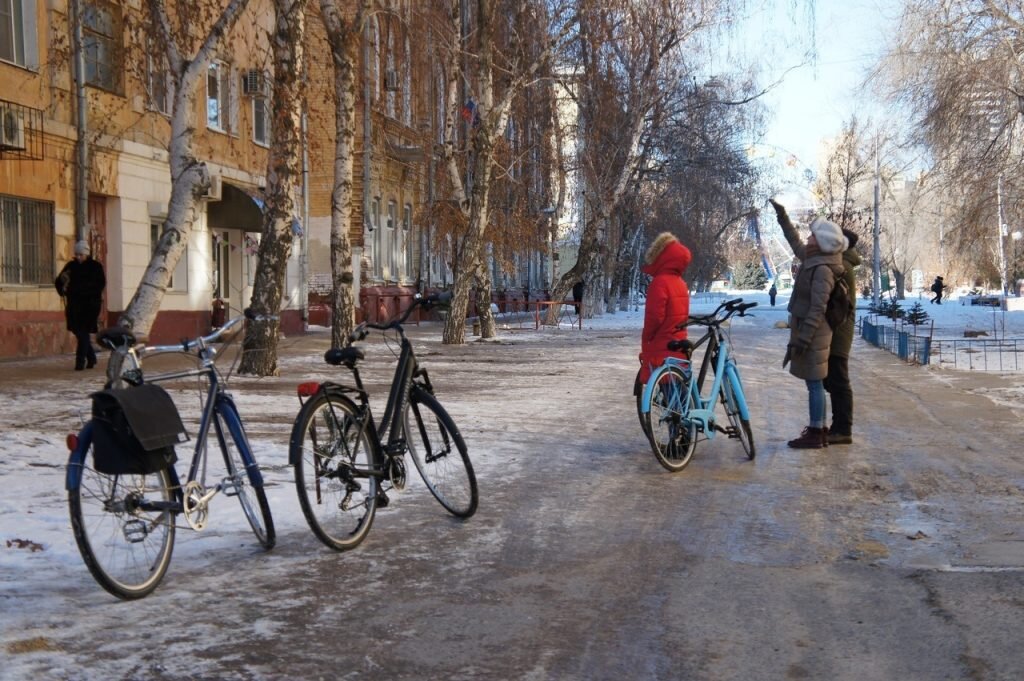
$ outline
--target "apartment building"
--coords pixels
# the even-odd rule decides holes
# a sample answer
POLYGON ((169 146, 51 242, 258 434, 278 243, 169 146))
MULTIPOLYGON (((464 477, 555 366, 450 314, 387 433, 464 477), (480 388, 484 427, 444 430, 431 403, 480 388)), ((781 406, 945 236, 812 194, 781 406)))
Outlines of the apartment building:
MULTIPOLYGON (((142 25, 142 3, 82 0, 84 88, 76 87, 68 2, 60 0, 0 0, 0 116, 5 132, 0 155, 0 357, 41 355, 68 351, 73 339, 65 330, 61 302, 52 284, 56 273, 71 256, 74 241, 85 237, 108 274, 101 324, 113 324, 129 302, 147 266, 167 212, 171 183, 168 166, 169 118, 173 85, 159 51, 147 48, 131 28, 142 25), (78 200, 79 137, 87 140, 87 197, 78 200), (84 229, 76 228, 76 208, 87 205, 84 229)), ((265 80, 253 75, 265 71, 264 30, 273 19, 266 0, 252 2, 248 21, 239 21, 239 36, 211 61, 198 97, 194 149, 211 171, 211 188, 199 207, 197 221, 150 334, 154 343, 208 331, 213 300, 222 299, 232 310, 243 308, 250 295, 262 218, 259 196, 267 161, 269 134, 265 80)), ((289 289, 298 290, 298 266, 289 277, 289 289)))
MULTIPOLYGON (((101 325, 113 325, 128 305, 146 269, 166 217, 171 188, 168 154, 173 83, 160 52, 144 38, 145 4, 140 0, 82 0, 84 85, 76 86, 69 0, 0 0, 0 358, 66 353, 74 347, 53 282, 78 239, 87 238, 108 276, 101 325), (80 139, 85 139, 86 196, 79 189, 80 139)), ((406 0, 382 0, 363 34, 358 75, 353 211, 350 230, 359 318, 385 319, 402 308, 416 291, 448 287, 452 280, 443 246, 439 248, 423 208, 436 200, 440 174, 435 151, 441 140, 445 89, 427 23, 432 20, 427 5, 406 0)), ((225 303, 231 315, 246 307, 251 296, 263 218, 261 197, 271 137, 269 104, 272 84, 267 36, 273 28, 272 0, 252 0, 220 52, 211 60, 197 94, 193 150, 211 172, 211 188, 197 207, 197 219, 149 336, 151 342, 167 342, 209 331, 215 301, 225 303)), ((287 334, 302 333, 309 323, 327 324, 322 309, 308 303, 326 300, 330 290, 330 233, 335 133, 332 62, 314 2, 308 20, 306 129, 303 139, 304 168, 295 244, 287 272, 281 329, 287 334)), ((521 272, 501 273, 496 285, 539 289, 550 277, 541 253, 523 253, 521 272)))

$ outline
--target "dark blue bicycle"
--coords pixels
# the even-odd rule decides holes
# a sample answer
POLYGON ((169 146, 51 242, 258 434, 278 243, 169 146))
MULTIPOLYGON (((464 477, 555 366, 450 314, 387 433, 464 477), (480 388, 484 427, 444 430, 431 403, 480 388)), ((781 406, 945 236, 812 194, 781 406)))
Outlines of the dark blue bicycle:
MULTIPOLYGON (((110 461, 125 454, 107 445, 110 438, 118 436, 118 425, 111 425, 97 409, 94 395, 94 416, 78 434, 68 435, 70 454, 66 476, 70 516, 78 548, 91 574, 104 589, 121 599, 143 598, 157 587, 167 570, 173 549, 177 517, 182 515, 188 528, 201 531, 207 525, 210 500, 219 493, 237 497, 259 543, 268 550, 275 544, 275 529, 263 485, 263 479, 246 436, 238 410, 215 363, 216 349, 211 345, 244 321, 238 316, 210 335, 176 345, 138 346, 130 331, 112 328, 99 333, 98 342, 113 349, 108 372, 115 389, 103 393, 123 403, 128 411, 161 390, 143 390, 155 383, 195 377, 207 385, 192 461, 183 485, 173 465, 173 445, 170 449, 170 462, 110 461), (189 353, 199 358, 197 368, 143 376, 142 358, 165 353, 189 353), (208 474, 208 442, 212 432, 223 458, 223 469, 208 474)), ((177 417, 172 402, 149 410, 157 417, 166 417, 169 410, 177 417)))

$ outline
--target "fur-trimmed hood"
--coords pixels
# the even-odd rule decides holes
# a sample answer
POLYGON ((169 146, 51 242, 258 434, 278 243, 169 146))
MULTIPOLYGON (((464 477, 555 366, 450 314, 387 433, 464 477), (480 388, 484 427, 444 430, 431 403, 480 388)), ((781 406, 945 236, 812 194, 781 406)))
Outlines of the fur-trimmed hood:
POLYGON ((689 265, 691 260, 691 253, 671 232, 663 232, 656 237, 645 254, 643 272, 651 276, 667 271, 682 276, 689 265))

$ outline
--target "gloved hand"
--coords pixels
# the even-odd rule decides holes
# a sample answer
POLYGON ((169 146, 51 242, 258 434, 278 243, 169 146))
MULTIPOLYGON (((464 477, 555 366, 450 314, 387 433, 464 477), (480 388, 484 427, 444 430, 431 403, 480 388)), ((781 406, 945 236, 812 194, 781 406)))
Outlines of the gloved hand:
POLYGON ((808 349, 807 343, 798 340, 787 345, 787 350, 784 357, 782 365, 784 369, 791 360, 802 356, 808 349))

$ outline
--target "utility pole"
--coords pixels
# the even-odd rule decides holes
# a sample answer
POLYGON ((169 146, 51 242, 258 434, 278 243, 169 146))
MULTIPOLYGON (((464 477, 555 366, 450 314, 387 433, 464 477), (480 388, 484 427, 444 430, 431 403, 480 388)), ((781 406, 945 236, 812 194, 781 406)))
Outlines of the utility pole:
POLYGON ((873 303, 876 309, 880 303, 881 291, 881 265, 880 242, 880 164, 877 135, 876 134, 875 147, 875 169, 873 197, 874 208, 873 217, 873 303))

